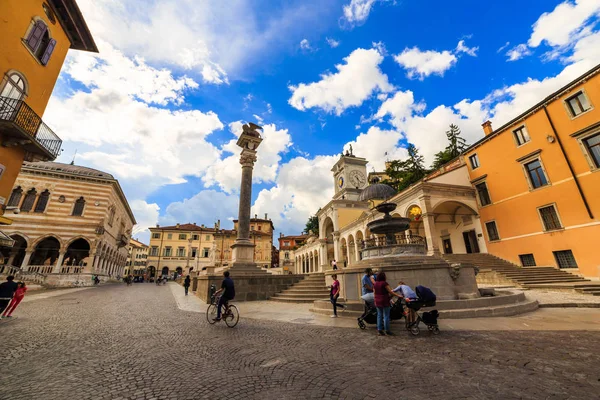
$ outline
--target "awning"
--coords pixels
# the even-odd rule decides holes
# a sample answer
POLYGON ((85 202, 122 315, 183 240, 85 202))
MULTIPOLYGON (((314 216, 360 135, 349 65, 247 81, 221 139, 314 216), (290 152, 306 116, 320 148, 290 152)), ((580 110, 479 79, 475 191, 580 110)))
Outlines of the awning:
POLYGON ((7 235, 4 232, 0 231, 0 247, 5 247, 12 248, 14 244, 15 241, 12 239, 7 235))

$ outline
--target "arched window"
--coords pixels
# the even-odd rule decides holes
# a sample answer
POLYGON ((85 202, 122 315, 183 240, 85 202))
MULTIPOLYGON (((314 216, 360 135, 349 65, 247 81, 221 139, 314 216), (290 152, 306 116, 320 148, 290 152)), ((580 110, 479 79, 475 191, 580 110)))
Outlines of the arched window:
POLYGON ((56 45, 56 40, 50 38, 50 34, 47 25, 41 20, 37 20, 31 29, 25 40, 26 44, 40 62, 43 65, 47 65, 56 45))
POLYGON ((73 209, 72 216, 82 216, 84 209, 85 205, 85 201, 83 197, 81 197, 75 201, 75 204, 73 209))
POLYGON ((27 87, 26 82, 23 76, 16 72, 10 72, 6 77, 6 81, 0 93, 0 97, 12 99, 19 100, 23 99, 27 93, 27 87))
POLYGON ((34 187, 27 192, 27 193, 21 207, 21 211, 23 212, 27 212, 31 211, 35 202, 35 200, 37 196, 37 192, 34 187))
POLYGON ((39 213, 43 213, 45 210, 49 200, 50 194, 50 193, 46 188, 40 195, 37 203, 35 207, 34 212, 39 213))
POLYGON ((10 197, 8 202, 7 207, 18 207, 21 200, 22 195, 23 191, 21 187, 19 186, 14 189, 13 190, 10 197))

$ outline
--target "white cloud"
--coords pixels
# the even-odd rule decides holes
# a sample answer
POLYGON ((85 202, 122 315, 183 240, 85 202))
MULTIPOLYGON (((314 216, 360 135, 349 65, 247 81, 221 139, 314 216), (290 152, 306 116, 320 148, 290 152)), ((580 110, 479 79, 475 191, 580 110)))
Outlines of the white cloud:
POLYGON ((224 222, 232 218, 237 218, 238 214, 238 206, 239 200, 238 196, 212 190, 202 190, 191 198, 169 204, 166 208, 165 214, 159 218, 161 225, 170 225, 178 223, 197 223, 197 225, 203 224, 207 226, 212 227, 217 220, 221 220, 221 226, 232 230, 233 226, 227 226, 224 222))
POLYGON ((508 58, 508 61, 516 61, 522 58, 531 54, 532 52, 527 46, 526 44, 519 44, 508 51, 506 54, 508 58))
POLYGON ((164 0, 158 1, 136 0, 79 0, 78 3, 95 38, 110 42, 129 55, 140 55, 150 62, 182 70, 189 70, 192 76, 201 76, 205 82, 217 84, 228 84, 230 75, 236 77, 247 74, 273 59, 277 51, 299 41, 305 26, 309 23, 314 33, 325 30, 326 23, 340 9, 332 2, 323 2, 319 0, 290 0, 276 8, 266 0, 246 0, 224 1, 202 0, 164 0), (262 12, 268 7, 269 13, 262 12), (260 57, 250 56, 260 53, 260 57))
POLYGON ((500 53, 510 45, 510 43, 508 40, 504 45, 499 48, 498 47, 497 53, 500 53))
POLYGON ((312 108, 319 108, 327 112, 333 112, 339 115, 349 107, 359 106, 375 92, 389 92, 394 88, 388 81, 387 77, 381 70, 379 66, 384 58, 377 49, 359 49, 353 51, 348 57, 344 58, 344 63, 336 65, 337 72, 323 74, 320 81, 307 84, 302 83, 296 86, 289 86, 293 96, 288 101, 291 106, 302 111, 312 108))
MULTIPOLYGON (((137 199, 138 200, 130 200, 129 203, 131 209, 135 216, 137 223, 133 229, 133 233, 134 237, 136 237, 146 232, 149 227, 153 227, 157 223, 160 209, 158 205, 154 203, 148 204, 146 201, 137 199)), ((144 243, 148 243, 147 241, 144 243)))
POLYGON ((336 40, 332 38, 327 37, 326 40, 327 44, 332 48, 336 48, 340 45, 340 41, 336 40))
MULTIPOLYGON (((266 183, 275 181, 281 159, 281 155, 286 152, 292 144, 291 137, 287 129, 279 129, 273 124, 264 125, 262 135, 263 141, 260 145, 257 152, 257 161, 254 167, 253 176, 253 181, 266 183)), ((236 144, 237 139, 233 139, 221 147, 221 154, 229 153, 231 155, 216 161, 207 167, 203 180, 207 186, 216 185, 228 193, 238 192, 241 179, 241 168, 239 162, 239 154, 241 150, 236 144)), ((230 128, 235 129, 236 136, 239 136, 241 129, 241 122, 230 124, 230 128)))
POLYGON ((528 41, 528 45, 533 48, 537 47, 544 42, 550 46, 556 47, 568 45, 585 34, 586 24, 592 17, 600 15, 600 2, 597 0, 575 0, 574 2, 567 0, 556 7, 553 11, 542 14, 533 26, 533 31, 528 41))
POLYGON ((394 59, 396 62, 407 70, 407 75, 410 79, 417 78, 421 80, 430 75, 436 74, 441 76, 457 62, 457 57, 451 52, 447 50, 440 52, 430 50, 422 51, 417 47, 407 48, 401 53, 395 56, 394 59))
POLYGON ((307 39, 303 39, 300 43, 300 48, 305 51, 309 51, 313 49, 312 48, 309 41, 307 39))
POLYGON ((353 153, 358 156, 366 158, 369 162, 368 169, 374 168, 377 172, 385 169, 384 163, 386 159, 403 159, 407 157, 407 152, 405 148, 399 146, 399 142, 403 135, 396 130, 384 130, 372 125, 366 133, 360 133, 355 140, 350 142, 345 145, 346 150, 351 145, 353 149, 353 153))
POLYGON ((351 0, 348 4, 343 6, 343 18, 350 23, 355 24, 360 24, 364 23, 367 19, 369 15, 374 4, 378 0, 351 0))
POLYGON ((479 49, 479 47, 470 47, 466 46, 464 40, 460 40, 457 46, 455 51, 457 54, 464 53, 469 55, 475 57, 477 56, 477 52, 479 49))

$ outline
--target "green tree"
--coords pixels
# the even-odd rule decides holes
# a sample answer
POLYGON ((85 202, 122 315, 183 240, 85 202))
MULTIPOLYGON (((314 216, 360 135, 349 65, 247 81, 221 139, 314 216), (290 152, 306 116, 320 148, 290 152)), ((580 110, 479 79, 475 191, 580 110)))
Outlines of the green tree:
POLYGON ((311 232, 318 236, 319 234, 319 223, 318 218, 316 215, 312 215, 314 216, 309 217, 305 227, 305 231, 308 235, 311 232))
POLYGON ((461 132, 460 128, 456 125, 450 123, 449 130, 445 132, 448 140, 448 146, 443 150, 435 154, 435 158, 432 165, 432 169, 437 169, 449 162, 460 155, 468 146, 465 139, 461 136, 461 132))
POLYGON ((414 144, 409 143, 407 148, 408 154, 408 158, 404 160, 393 160, 385 171, 389 178, 382 183, 388 184, 398 191, 400 191, 417 182, 423 178, 428 172, 424 165, 424 157, 419 154, 418 150, 414 144))

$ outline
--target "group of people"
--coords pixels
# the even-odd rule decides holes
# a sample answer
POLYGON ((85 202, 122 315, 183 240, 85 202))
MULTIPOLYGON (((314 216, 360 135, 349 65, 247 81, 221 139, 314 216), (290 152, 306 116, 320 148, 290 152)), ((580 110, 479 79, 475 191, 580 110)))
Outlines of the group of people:
POLYGON ((12 318, 12 314, 16 308, 23 299, 27 290, 25 282, 14 282, 14 276, 8 276, 6 282, 0 284, 0 318, 12 318))
MULTIPOLYGON (((418 300, 418 297, 412 289, 401 280, 394 289, 388 284, 386 275, 384 271, 375 274, 371 268, 367 268, 361 281, 362 289, 362 298, 365 302, 365 307, 363 315, 357 319, 361 320, 365 317, 373 306, 377 308, 377 326, 378 334, 382 336, 389 335, 393 335, 390 329, 390 312, 393 298, 403 299, 407 302, 418 300)), ((335 273, 331 276, 333 280, 330 290, 330 298, 333 308, 333 313, 332 318, 337 318, 337 313, 338 309, 346 310, 346 306, 338 303, 340 292, 340 284, 335 273)), ((409 322, 413 322, 417 318, 413 310, 408 308, 406 316, 409 322)))

